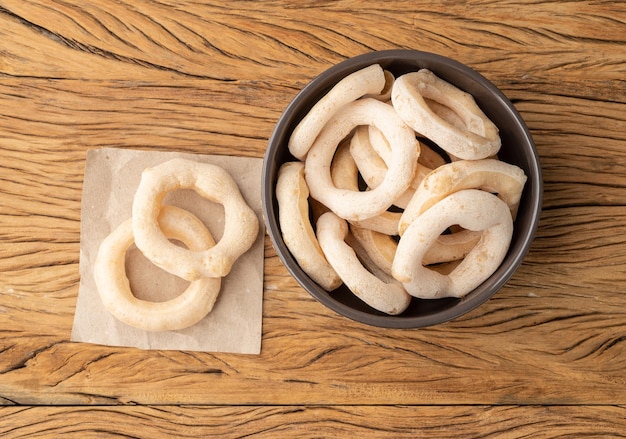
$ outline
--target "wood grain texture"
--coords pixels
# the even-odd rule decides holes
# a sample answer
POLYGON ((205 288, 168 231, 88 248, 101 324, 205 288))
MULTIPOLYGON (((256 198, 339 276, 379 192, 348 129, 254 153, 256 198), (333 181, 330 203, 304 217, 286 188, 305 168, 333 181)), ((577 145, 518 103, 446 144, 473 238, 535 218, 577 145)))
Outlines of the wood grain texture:
POLYGON ((334 431, 378 437, 450 437, 460 425, 467 437, 623 437, 626 399, 626 237, 626 3, 615 1, 358 1, 208 1, 0 0, 0 433, 5 437, 42 437, 57 433, 86 437, 104 433, 132 438, 140 425, 151 436, 195 437, 214 433, 226 437, 323 437, 334 431), (312 78, 335 63, 366 51, 406 47, 440 53, 472 66, 502 89, 525 118, 539 151, 545 183, 544 208, 535 241, 521 268, 493 299, 467 315, 440 326, 418 330, 386 330, 353 323, 320 306, 291 279, 266 237, 262 351, 260 356, 124 349, 68 342, 79 283, 80 207, 85 156, 88 149, 106 146, 262 157, 275 123, 291 99, 312 78))
POLYGON ((286 437, 295 439, 316 437, 321 438, 347 437, 357 434, 370 438, 448 438, 461 432, 464 438, 484 438, 487 430, 497 437, 510 438, 535 437, 539 430, 542 438, 584 437, 595 438, 624 437, 626 410, 624 406, 592 407, 521 407, 517 406, 411 407, 406 406, 386 407, 354 406, 248 406, 244 407, 202 406, 115 407, 99 406, 67 409, 55 407, 0 407, 0 433, 6 439, 57 437, 81 438, 122 437, 159 437, 195 438, 202 437, 239 438, 249 437, 264 438, 286 437))

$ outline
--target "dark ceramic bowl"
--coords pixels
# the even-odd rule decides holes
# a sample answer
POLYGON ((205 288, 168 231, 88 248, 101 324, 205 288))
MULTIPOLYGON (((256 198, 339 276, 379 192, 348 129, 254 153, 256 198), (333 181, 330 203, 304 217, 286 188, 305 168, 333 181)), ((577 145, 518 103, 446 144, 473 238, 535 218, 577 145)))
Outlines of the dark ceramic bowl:
POLYGON ((290 103, 280 118, 269 141, 264 160, 263 173, 263 202, 265 219, 271 240, 281 260, 300 285, 321 303, 338 313, 353 320, 374 326, 394 328, 416 328, 446 322, 472 310, 488 300, 508 281, 519 266, 527 253, 537 228, 541 209, 543 183, 539 159, 533 141, 525 123, 512 104, 497 87, 478 73, 457 61, 435 54, 409 50, 392 50, 368 53, 349 59, 330 68, 311 81, 290 103), (344 285, 331 293, 323 289, 300 268, 283 241, 278 219, 278 209, 275 191, 278 170, 284 162, 294 160, 287 148, 288 139, 293 129, 315 103, 340 80, 351 73, 376 63, 398 76, 422 68, 427 68, 443 79, 471 94, 484 112, 499 127, 502 143, 499 158, 522 168, 528 177, 514 227, 514 233, 508 254, 496 272, 482 284, 462 299, 449 298, 430 300, 413 299, 408 309, 399 316, 391 316, 374 310, 357 298, 344 285))

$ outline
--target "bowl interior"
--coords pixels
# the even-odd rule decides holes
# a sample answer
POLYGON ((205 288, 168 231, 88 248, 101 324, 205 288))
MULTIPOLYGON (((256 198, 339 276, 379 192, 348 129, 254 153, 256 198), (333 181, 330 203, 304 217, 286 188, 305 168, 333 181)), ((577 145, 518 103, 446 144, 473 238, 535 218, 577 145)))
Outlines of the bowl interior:
POLYGON ((395 328, 413 328, 427 326, 448 321, 473 309, 487 300, 506 283, 521 263, 528 250, 537 228, 541 206, 542 192, 541 168, 532 138, 523 120, 512 104, 494 85, 481 75, 456 61, 431 53, 408 50, 391 50, 370 53, 349 59, 332 67, 311 81, 290 103, 279 120, 270 139, 264 160, 263 175, 263 201, 265 218, 271 240, 279 256, 294 278, 315 298, 336 312, 357 321, 375 326, 395 328), (500 130, 502 145, 499 155, 500 159, 521 167, 528 177, 515 223, 514 234, 507 256, 497 271, 481 285, 462 299, 451 298, 430 300, 413 299, 408 309, 400 316, 390 316, 373 309, 358 299, 344 285, 333 292, 326 291, 314 282, 302 271, 284 243, 278 222, 278 208, 274 190, 276 183, 278 170, 284 162, 294 160, 286 146, 292 130, 321 96, 328 92, 339 80, 351 73, 376 62, 397 76, 423 68, 427 68, 440 77, 472 95, 481 108, 500 130))

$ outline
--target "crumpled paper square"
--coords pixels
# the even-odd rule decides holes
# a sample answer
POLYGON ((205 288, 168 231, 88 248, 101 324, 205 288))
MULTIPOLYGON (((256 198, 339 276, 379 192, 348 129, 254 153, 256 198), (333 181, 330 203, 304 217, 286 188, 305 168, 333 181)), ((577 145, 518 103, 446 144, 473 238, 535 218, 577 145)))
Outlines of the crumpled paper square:
MULTIPOLYGON (((159 152, 109 148, 88 151, 85 169, 81 217, 80 282, 71 340, 104 345, 136 347, 142 349, 179 350, 259 354, 261 348, 264 248, 264 225, 262 217, 261 186, 262 159, 256 158, 192 154, 175 152, 159 152), (156 332, 143 331, 120 322, 103 307, 93 277, 93 265, 100 243, 120 224, 131 216, 133 198, 144 169, 167 161, 174 158, 182 158, 219 165, 231 174, 237 183, 244 198, 258 216, 260 229, 257 239, 249 251, 239 258, 228 275, 222 279, 221 290, 212 312, 197 324, 184 330, 156 332)), ((134 294, 140 298, 159 301, 174 297, 184 291, 188 282, 164 271, 151 264, 136 247, 132 246, 126 254, 127 276, 134 294)), ((223 233, 224 212, 222 206, 204 199, 192 190, 176 190, 167 195, 164 202, 189 210, 205 223, 217 241, 223 233)))

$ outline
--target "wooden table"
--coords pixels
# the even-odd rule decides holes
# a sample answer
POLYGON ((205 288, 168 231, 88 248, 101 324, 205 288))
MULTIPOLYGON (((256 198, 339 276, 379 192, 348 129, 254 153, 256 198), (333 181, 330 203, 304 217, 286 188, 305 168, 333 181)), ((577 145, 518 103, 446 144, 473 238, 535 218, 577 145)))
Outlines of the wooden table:
POLYGON ((626 427, 626 4, 620 1, 343 1, 333 2, 0 0, 0 435, 5 438, 114 436, 143 437, 501 437, 625 437, 626 427), (446 324, 417 330, 388 330, 365 326, 336 315, 311 298, 288 274, 266 236, 262 347, 260 356, 177 351, 147 351, 70 342, 70 334, 78 291, 82 183, 86 153, 91 148, 108 147, 262 157, 273 128, 283 109, 307 82, 330 66, 356 54, 391 48, 410 48, 440 53, 472 66, 501 88, 526 119, 541 157, 545 183, 544 207, 537 236, 522 267, 495 297, 471 313, 446 324))

